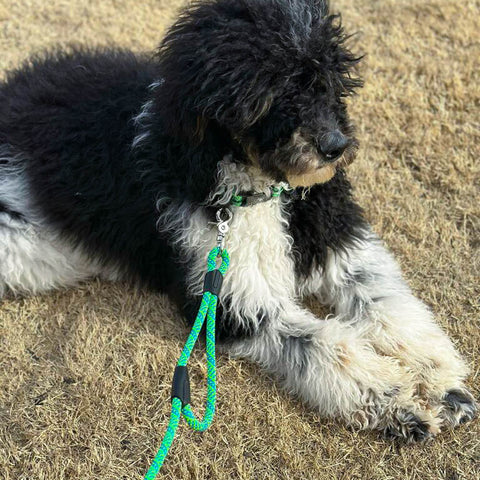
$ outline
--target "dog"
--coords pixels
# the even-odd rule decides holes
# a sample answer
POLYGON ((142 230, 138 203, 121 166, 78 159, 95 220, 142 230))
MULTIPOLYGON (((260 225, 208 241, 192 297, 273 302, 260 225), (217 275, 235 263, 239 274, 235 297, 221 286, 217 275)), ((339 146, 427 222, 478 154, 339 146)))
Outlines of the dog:
POLYGON ((374 233, 353 198, 344 168, 354 159, 358 144, 345 102, 362 84, 356 69, 361 57, 351 52, 339 17, 331 14, 326 0, 207 0, 189 5, 170 28, 155 55, 141 55, 117 49, 76 49, 39 55, 8 75, 0 88, 0 295, 34 293, 73 286, 92 277, 128 281, 156 291, 170 293, 191 320, 201 297, 208 253, 217 244, 216 214, 227 207, 233 215, 225 242, 232 262, 224 281, 217 319, 218 340, 224 352, 259 363, 290 391, 324 416, 339 418, 355 428, 381 430, 386 436, 409 442, 426 440, 449 428, 473 419, 478 406, 463 383, 469 371, 448 337, 435 322, 429 308, 412 295, 394 259, 374 233), (336 313, 320 319, 302 305, 303 297, 313 296, 336 313))

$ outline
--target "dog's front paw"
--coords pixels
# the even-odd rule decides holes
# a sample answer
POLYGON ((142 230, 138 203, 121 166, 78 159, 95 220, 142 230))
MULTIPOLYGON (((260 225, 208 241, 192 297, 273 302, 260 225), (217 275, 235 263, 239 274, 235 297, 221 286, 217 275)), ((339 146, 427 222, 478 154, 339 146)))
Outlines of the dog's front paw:
POLYGON ((439 431, 439 429, 436 421, 432 421, 433 418, 427 418, 411 412, 401 411, 395 414, 387 423, 383 430, 385 437, 392 440, 399 440, 408 443, 424 442, 434 437, 439 431))
POLYGON ((377 402, 373 409, 371 406, 355 413, 352 424, 365 428, 370 428, 381 431, 386 439, 409 443, 424 442, 433 438, 441 432, 441 428, 444 423, 444 419, 441 414, 443 406, 429 406, 417 397, 408 395, 409 387, 394 389, 382 398, 388 398, 389 402, 377 402))
POLYGON ((477 415, 478 410, 478 406, 473 397, 467 389, 452 389, 447 392, 442 400, 442 404, 444 407, 442 414, 446 425, 453 427, 469 422, 477 415))

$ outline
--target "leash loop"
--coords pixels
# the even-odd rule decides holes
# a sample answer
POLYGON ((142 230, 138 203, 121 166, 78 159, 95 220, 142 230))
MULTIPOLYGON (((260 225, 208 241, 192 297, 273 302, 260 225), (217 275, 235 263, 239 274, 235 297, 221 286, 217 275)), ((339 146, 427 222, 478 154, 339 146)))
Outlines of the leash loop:
MULTIPOLYGON (((215 327, 217 303, 223 278, 228 269, 230 262, 230 256, 221 244, 213 249, 208 256, 207 265, 208 272, 206 276, 203 296, 199 310, 190 334, 184 347, 176 367, 172 387, 172 400, 170 420, 161 445, 144 480, 154 480, 163 464, 171 446, 182 415, 189 426, 196 431, 204 431, 209 428, 214 418, 216 403, 216 372, 215 349, 215 327), (207 397, 204 417, 201 421, 197 419, 190 405, 190 384, 188 375, 187 364, 199 335, 206 319, 207 389, 207 397), (217 268, 217 258, 222 258, 221 265, 217 268)), ((222 219, 220 214, 219 224, 226 224, 228 233, 228 223, 232 220, 231 212, 225 208, 230 214, 227 221, 222 219)), ((219 219, 219 212, 216 217, 219 219)))

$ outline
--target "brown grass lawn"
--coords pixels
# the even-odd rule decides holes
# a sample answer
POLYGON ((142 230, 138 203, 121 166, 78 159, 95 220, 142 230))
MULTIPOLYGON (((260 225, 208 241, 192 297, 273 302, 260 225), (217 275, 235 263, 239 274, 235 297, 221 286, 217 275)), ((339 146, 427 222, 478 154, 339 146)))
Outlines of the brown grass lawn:
MULTIPOLYGON (((397 256, 415 292, 433 308, 439 321, 472 365, 470 384, 479 399, 480 334, 479 329, 479 132, 480 10, 478 1, 424 0, 338 0, 333 7, 341 9, 347 29, 359 31, 358 46, 368 54, 363 68, 367 86, 351 104, 362 144, 357 162, 350 169, 357 196, 372 223, 397 256)), ((174 366, 187 333, 178 314, 167 298, 94 281, 77 289, 33 298, 7 300, 0 308, 0 478, 12 480, 112 479, 141 479, 163 435, 169 413, 169 386, 174 366)), ((202 436, 182 428, 162 473, 169 479, 370 479, 472 480, 480 478, 479 421, 443 435, 428 445, 402 446, 388 443, 374 433, 352 432, 336 422, 324 420, 279 390, 271 379, 251 364, 219 358, 219 409, 213 427, 202 436)), ((32 52, 73 42, 88 45, 116 44, 137 50, 154 49, 182 0, 0 0, 0 71, 16 66, 32 52)), ((205 369, 201 351, 191 359, 197 406, 203 403, 205 369)))

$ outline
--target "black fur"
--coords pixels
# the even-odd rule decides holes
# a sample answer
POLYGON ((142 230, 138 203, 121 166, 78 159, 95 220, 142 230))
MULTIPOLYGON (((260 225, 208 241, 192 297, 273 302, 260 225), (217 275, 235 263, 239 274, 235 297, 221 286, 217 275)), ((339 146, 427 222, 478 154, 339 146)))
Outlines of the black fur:
POLYGON ((296 197, 289 206, 290 219, 289 224, 290 232, 294 239, 294 250, 296 269, 298 275, 305 278, 309 276, 313 269, 324 266, 329 248, 335 251, 344 250, 362 237, 362 231, 366 226, 361 209, 353 200, 351 194, 351 187, 343 170, 339 170, 336 175, 330 182, 312 187, 305 201, 297 192, 296 197))
MULTIPOLYGON (((80 242, 93 257, 121 266, 132 277, 154 288, 166 289, 176 277, 177 269, 171 247, 160 238, 155 226, 156 212, 155 201, 163 182, 159 181, 156 188, 142 181, 141 174, 130 152, 130 146, 135 133, 132 119, 148 96, 148 85, 155 80, 154 65, 147 59, 123 51, 105 50, 51 54, 45 59, 35 59, 17 72, 9 74, 7 81, 0 89, 0 143, 6 143, 27 158, 26 167, 29 181, 35 201, 51 224, 74 243, 80 242)), ((161 166, 152 161, 149 176, 161 179, 161 166)))
POLYGON ((1 202, 0 203, 0 213, 5 213, 11 217, 11 218, 20 220, 23 218, 22 214, 14 210, 13 210, 8 206, 1 202))
MULTIPOLYGON (((359 59, 345 47, 345 36, 337 18, 329 15, 327 2, 320 0, 211 0, 191 5, 167 34, 155 57, 150 58, 119 50, 75 50, 34 59, 9 75, 0 88, 0 141, 25 158, 27 175, 34 199, 51 225, 72 242, 79 242, 87 252, 108 264, 119 265, 128 277, 154 289, 179 291, 182 299, 186 298, 183 267, 168 236, 158 232, 156 201, 160 198, 188 200, 193 206, 203 204, 214 186, 217 164, 227 153, 240 163, 250 162, 253 151, 262 170, 277 180, 302 169, 288 143, 297 128, 315 150, 324 133, 336 128, 348 137, 352 154, 356 143, 343 99, 362 84, 352 70, 359 59), (134 121, 147 101, 152 101, 142 118, 134 121)), ((324 265, 327 248, 342 249, 356 239, 364 223, 360 209, 351 198, 350 186, 341 169, 330 183, 313 187, 306 200, 294 199, 289 208, 290 229, 295 242, 294 249, 298 276, 307 276, 313 267, 324 265)), ((231 332, 227 319, 220 326, 222 337, 247 335, 249 330, 231 332)))

